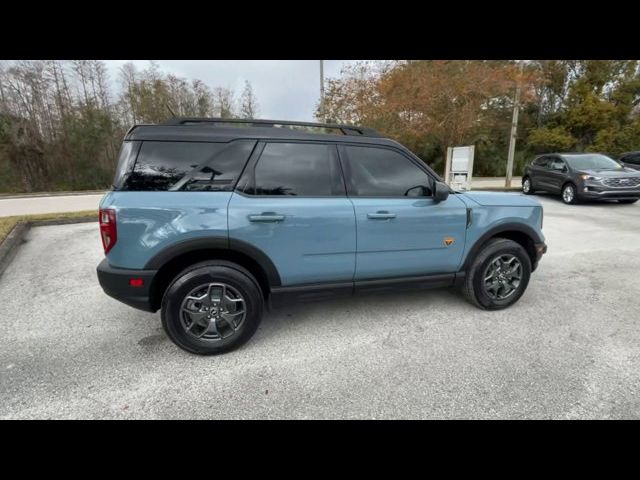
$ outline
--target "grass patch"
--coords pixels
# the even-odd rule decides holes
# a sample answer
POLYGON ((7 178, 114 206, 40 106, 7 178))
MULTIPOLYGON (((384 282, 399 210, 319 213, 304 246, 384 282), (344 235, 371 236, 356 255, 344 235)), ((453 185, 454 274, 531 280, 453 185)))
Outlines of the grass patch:
POLYGON ((23 215, 4 217, 0 217, 0 243, 1 243, 17 223, 22 221, 37 222, 56 220, 62 220, 94 216, 97 222, 98 218, 98 214, 97 210, 87 210, 85 211, 58 213, 37 214, 29 215, 23 215))

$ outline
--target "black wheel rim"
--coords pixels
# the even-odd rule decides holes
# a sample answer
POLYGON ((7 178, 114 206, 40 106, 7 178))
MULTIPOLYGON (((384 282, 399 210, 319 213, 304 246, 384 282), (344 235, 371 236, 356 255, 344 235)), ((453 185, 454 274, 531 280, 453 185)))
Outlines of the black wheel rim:
POLYGON ((509 254, 501 254, 493 259, 486 267, 483 276, 483 285, 485 293, 492 299, 497 300, 503 300, 512 296, 518 289, 522 280, 522 265, 516 256, 509 254))
POLYGON ((236 288, 224 283, 207 283, 196 287, 187 294, 182 302, 180 309, 180 315, 181 325, 187 334, 200 340, 215 342, 227 339, 235 335, 244 323, 246 316, 246 303, 244 298, 236 288))

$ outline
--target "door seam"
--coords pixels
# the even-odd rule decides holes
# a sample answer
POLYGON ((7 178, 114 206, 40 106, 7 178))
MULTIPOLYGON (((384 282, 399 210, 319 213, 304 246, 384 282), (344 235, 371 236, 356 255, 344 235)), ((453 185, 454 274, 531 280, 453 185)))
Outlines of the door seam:
POLYGON ((355 284, 355 280, 357 272, 358 254, 358 225, 355 205, 352 200, 349 196, 345 197, 348 199, 352 207, 353 212, 353 216, 355 236, 354 262, 354 269, 351 282, 355 284))

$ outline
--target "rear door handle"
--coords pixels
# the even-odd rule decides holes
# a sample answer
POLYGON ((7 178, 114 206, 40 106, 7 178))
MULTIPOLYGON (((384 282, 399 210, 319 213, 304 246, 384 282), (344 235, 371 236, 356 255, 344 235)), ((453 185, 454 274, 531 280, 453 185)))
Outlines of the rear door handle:
POLYGON ((265 212, 260 214, 253 214, 248 216, 250 222, 279 222, 284 220, 286 216, 270 212, 265 212))
POLYGON ((368 213, 367 216, 368 219, 377 220, 392 219, 396 217, 396 214, 385 211, 379 211, 375 213, 368 213))

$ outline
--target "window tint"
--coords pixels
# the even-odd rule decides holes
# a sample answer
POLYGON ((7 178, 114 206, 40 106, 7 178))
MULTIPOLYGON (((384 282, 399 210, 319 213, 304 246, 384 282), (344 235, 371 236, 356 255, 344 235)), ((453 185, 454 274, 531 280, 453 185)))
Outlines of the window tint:
POLYGON ((640 154, 631 154, 622 158, 622 162, 633 164, 640 165, 640 154))
POLYGON ((548 166, 549 158, 550 157, 542 157, 535 159, 533 163, 536 166, 545 168, 548 166))
POLYGON ((421 169, 406 157, 400 153, 387 149, 368 147, 346 146, 345 150, 347 155, 347 161, 351 179, 348 189, 350 195, 359 196, 431 196, 433 189, 431 178, 421 169))
POLYGON ((334 145, 291 143, 267 143, 256 165, 254 173, 254 187, 248 189, 248 193, 259 195, 323 196, 338 195, 345 195, 334 145))
POLYGON ((552 158, 550 162, 549 167, 551 170, 562 170, 565 166, 565 162, 562 160, 558 158, 552 158))
POLYGON ((141 143, 137 141, 125 141, 122 146, 119 155, 115 174, 113 182, 113 189, 120 189, 130 173, 141 143))
POLYGON ((180 142, 143 141, 135 166, 124 187, 127 190, 150 191, 231 191, 255 144, 255 141, 238 141, 226 143, 180 142))

